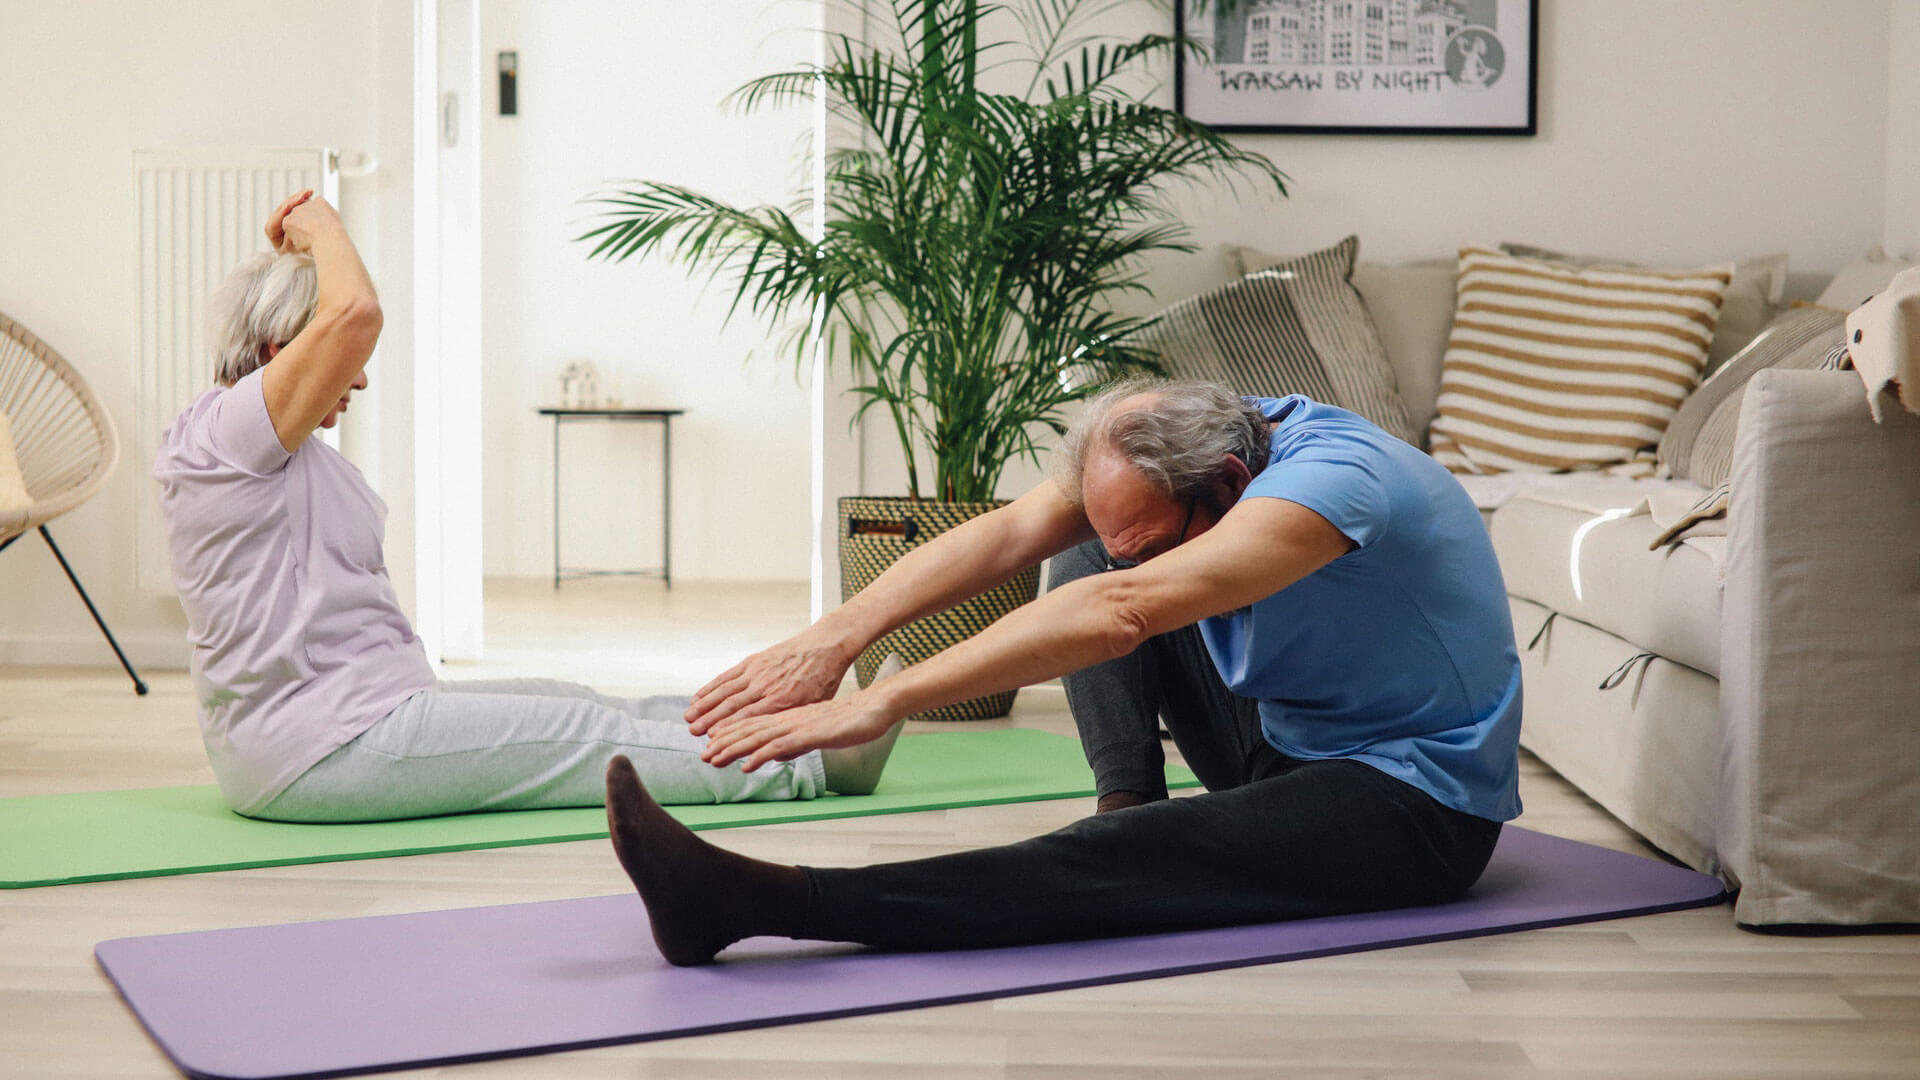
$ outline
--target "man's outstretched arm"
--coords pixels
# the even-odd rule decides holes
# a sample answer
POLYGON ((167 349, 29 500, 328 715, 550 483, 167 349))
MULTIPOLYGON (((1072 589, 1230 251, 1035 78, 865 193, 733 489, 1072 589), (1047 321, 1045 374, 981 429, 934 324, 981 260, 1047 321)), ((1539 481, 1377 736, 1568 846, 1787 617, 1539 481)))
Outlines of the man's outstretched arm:
POLYGON ((718 766, 742 759, 749 771, 769 761, 792 759, 814 748, 853 745, 885 731, 896 719, 957 701, 1040 682, 1132 651, 1149 637, 1266 598, 1352 549, 1352 541, 1316 512, 1285 500, 1255 497, 1236 506, 1208 532, 1133 569, 1085 578, 1043 595, 975 635, 895 677, 848 698, 789 709, 737 714, 709 724, 706 760, 718 766))
POLYGON ((857 595, 802 632, 743 661, 706 684, 696 694, 685 716, 694 734, 708 733, 717 723, 792 709, 831 698, 851 664, 868 645, 899 626, 948 608, 1007 581, 1021 571, 1093 535, 1083 511, 1069 502, 1052 482, 1046 482, 1007 506, 970 520, 909 552, 857 595))

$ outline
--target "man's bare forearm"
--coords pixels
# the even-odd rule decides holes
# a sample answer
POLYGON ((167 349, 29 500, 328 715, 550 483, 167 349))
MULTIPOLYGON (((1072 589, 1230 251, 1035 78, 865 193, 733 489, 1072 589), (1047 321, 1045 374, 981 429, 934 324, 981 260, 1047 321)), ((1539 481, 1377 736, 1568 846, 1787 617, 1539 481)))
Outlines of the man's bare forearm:
POLYGON ((1006 615, 975 635, 865 692, 879 695, 889 715, 910 715, 956 701, 1033 685, 1127 653, 1144 640, 1145 623, 1130 611, 1123 583, 1112 581, 1113 575, 1098 575, 1065 585, 1006 615))
POLYGON ((1316 512, 1278 499, 1255 499, 1206 534, 1138 568, 1121 573, 1099 574, 1072 582, 1007 615, 973 637, 867 691, 891 715, 909 715, 960 700, 1030 685, 1126 654, 1151 637, 1254 602, 1276 592, 1349 550, 1352 543, 1316 512))
POLYGON ((1008 506, 970 520, 909 552, 848 602, 824 615, 816 629, 846 642, 851 657, 894 628, 947 609, 1007 581, 1025 569, 1090 534, 1082 515, 1070 508, 1049 483, 1008 506))

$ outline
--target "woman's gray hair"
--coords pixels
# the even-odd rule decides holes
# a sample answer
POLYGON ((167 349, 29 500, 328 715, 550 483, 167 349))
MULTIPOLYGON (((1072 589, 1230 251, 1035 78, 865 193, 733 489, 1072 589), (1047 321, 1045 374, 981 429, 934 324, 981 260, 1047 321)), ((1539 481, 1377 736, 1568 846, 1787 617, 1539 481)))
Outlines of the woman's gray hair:
POLYGON ((1098 448, 1111 448, 1160 490, 1180 500, 1210 493, 1223 459, 1231 454, 1243 461, 1254 476, 1268 464, 1270 427, 1263 413, 1252 403, 1217 384, 1194 380, 1168 380, 1141 376, 1119 382, 1091 399, 1078 421, 1073 425, 1053 463, 1054 482, 1076 506, 1082 504, 1082 487, 1087 457, 1098 448), (1157 399, 1141 407, 1117 410, 1121 402, 1146 393, 1157 399))
POLYGON ((310 322, 317 302, 317 275, 313 259, 309 255, 263 252, 242 260, 210 298, 208 332, 215 359, 215 378, 218 385, 230 387, 266 362, 268 346, 285 346, 310 322))

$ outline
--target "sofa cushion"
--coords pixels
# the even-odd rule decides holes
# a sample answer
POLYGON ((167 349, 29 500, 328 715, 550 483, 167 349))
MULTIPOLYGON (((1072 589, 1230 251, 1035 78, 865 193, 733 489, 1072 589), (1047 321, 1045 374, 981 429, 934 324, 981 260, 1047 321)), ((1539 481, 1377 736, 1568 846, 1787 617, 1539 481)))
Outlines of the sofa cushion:
POLYGON ((1690 395, 1677 412, 1659 444, 1658 457, 1672 475, 1711 488, 1725 481, 1730 473, 1734 437, 1743 393, 1754 373, 1772 367, 1808 370, 1820 367, 1827 353, 1844 339, 1845 313, 1808 304, 1785 312, 1743 350, 1690 395))
POLYGON ((1915 259, 1890 257, 1883 249, 1876 247, 1867 252, 1862 258, 1842 268, 1826 286, 1814 302, 1819 305, 1844 311, 1851 311, 1885 288, 1897 274, 1916 265, 1915 259))
POLYGON ((1432 455, 1455 472, 1565 471, 1627 462, 1656 445, 1674 413, 1699 380, 1732 265, 1685 272, 1576 267, 1470 247, 1461 249, 1457 302, 1430 439, 1432 455))
MULTIPOLYGON (((1710 375, 1749 343, 1770 322, 1777 307, 1782 303, 1789 267, 1788 253, 1777 253, 1738 261, 1724 298, 1719 320, 1715 327, 1705 371, 1710 375)), ((1623 260, 1571 255, 1524 244, 1501 243, 1500 250, 1512 255, 1563 262, 1585 267, 1611 265, 1630 267, 1637 265, 1623 260)))
MULTIPOLYGON (((1721 589, 1719 572, 1707 553, 1685 544, 1648 550, 1661 528, 1646 514, 1629 516, 1642 497, 1630 487, 1594 488, 1587 494, 1571 488, 1517 495, 1492 514, 1491 535, 1509 594, 1601 629, 1660 656, 1717 677, 1719 672, 1721 589)), ((1523 646, 1539 627, 1515 626, 1523 646)))
POLYGON ((1349 237, 1336 246, 1270 265, 1227 285, 1174 304, 1134 336, 1135 343, 1158 353, 1172 376, 1215 381, 1245 395, 1277 396, 1297 393, 1356 412, 1392 434, 1417 445, 1420 435, 1408 419, 1383 345, 1351 280, 1358 248, 1358 237, 1349 237))

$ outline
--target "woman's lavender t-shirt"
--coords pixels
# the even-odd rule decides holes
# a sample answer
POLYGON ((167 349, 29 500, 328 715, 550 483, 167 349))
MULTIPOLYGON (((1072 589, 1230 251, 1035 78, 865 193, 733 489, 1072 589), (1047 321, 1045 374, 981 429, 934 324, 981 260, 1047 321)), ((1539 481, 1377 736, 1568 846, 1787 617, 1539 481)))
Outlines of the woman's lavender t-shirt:
POLYGON ((382 555, 387 508, 349 461, 314 437, 290 454, 281 446, 265 406, 260 371, 200 397, 167 428, 154 465, 176 587, 190 624, 191 670, 205 746, 226 801, 241 814, 260 810, 313 764, 362 733, 408 697, 436 683, 423 648, 399 607, 382 555))

